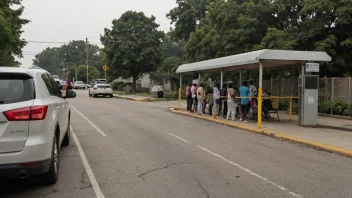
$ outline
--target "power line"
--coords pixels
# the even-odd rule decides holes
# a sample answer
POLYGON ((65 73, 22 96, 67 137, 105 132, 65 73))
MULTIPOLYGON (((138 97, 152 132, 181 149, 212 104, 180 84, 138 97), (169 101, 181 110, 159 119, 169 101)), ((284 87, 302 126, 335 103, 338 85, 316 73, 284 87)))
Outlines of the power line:
POLYGON ((69 44, 69 42, 63 42, 49 41, 27 41, 25 42, 32 43, 39 43, 54 44, 69 44))

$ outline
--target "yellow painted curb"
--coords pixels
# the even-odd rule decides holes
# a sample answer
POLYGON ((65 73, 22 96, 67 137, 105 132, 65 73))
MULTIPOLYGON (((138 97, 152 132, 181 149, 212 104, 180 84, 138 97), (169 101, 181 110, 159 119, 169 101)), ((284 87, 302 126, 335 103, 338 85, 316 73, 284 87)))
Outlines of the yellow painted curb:
POLYGON ((320 143, 291 136, 286 135, 281 133, 275 133, 270 131, 254 128, 249 127, 226 121, 221 120, 217 120, 213 118, 205 117, 190 113, 181 111, 177 108, 169 107, 168 110, 174 113, 185 115, 198 118, 201 119, 211 121, 219 124, 223 124, 232 127, 242 129, 247 131, 265 135, 273 138, 280 139, 288 141, 290 141, 318 148, 325 151, 331 152, 345 156, 352 157, 352 151, 338 147, 320 143))
POLYGON ((149 102, 149 98, 145 99, 135 99, 126 97, 116 96, 114 94, 114 97, 126 100, 136 101, 141 102, 149 102))

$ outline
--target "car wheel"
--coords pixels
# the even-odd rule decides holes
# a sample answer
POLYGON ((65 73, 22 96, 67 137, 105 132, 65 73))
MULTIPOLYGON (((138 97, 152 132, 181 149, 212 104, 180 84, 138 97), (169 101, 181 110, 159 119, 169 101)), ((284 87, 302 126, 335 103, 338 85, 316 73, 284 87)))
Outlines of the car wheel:
POLYGON ((92 95, 94 98, 98 96, 94 94, 92 95))
POLYGON ((66 134, 62 143, 62 146, 68 146, 70 142, 70 136, 71 136, 70 132, 71 134, 70 129, 70 116, 68 119, 68 123, 67 130, 66 134))
POLYGON ((113 96, 113 94, 110 94, 110 98, 114 97, 113 96))
POLYGON ((57 137, 55 134, 53 142, 52 155, 52 160, 50 166, 49 171, 43 175, 43 179, 42 182, 47 185, 51 185, 56 183, 58 179, 59 173, 59 149, 58 144, 57 137))

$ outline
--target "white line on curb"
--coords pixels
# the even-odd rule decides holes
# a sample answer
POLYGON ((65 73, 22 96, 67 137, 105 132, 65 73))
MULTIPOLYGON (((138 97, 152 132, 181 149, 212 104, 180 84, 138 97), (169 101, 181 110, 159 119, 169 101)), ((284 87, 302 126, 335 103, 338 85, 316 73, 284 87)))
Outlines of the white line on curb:
POLYGON ((299 198, 303 198, 303 196, 289 191, 290 190, 277 184, 258 174, 236 163, 229 160, 224 157, 209 150, 203 147, 197 145, 197 147, 208 153, 225 161, 230 164, 235 166, 244 171, 250 174, 251 175, 261 179, 266 182, 273 185, 274 186, 284 191, 286 191, 293 196, 299 198))
POLYGON ((92 186, 97 198, 105 198, 105 197, 102 192, 97 181, 91 168, 88 162, 84 152, 78 139, 74 131, 70 125, 70 130, 73 138, 75 142, 79 152, 81 158, 87 174, 91 183, 92 186))
POLYGON ((107 136, 104 132, 93 123, 85 116, 75 108, 71 105, 69 106, 74 110, 80 115, 90 124, 103 136, 107 136))
POLYGON ((191 143, 190 142, 186 140, 175 135, 171 133, 168 134, 183 141, 187 143, 191 143))

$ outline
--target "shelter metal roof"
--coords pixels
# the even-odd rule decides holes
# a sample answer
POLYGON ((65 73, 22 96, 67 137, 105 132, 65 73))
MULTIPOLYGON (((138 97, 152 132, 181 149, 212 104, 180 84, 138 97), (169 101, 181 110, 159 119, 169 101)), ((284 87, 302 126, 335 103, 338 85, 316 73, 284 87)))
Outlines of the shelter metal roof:
POLYGON ((265 68, 284 67, 302 64, 300 63, 308 61, 315 62, 326 62, 331 61, 331 57, 325 52, 307 51, 276 50, 263 49, 265 50, 254 51, 247 53, 240 54, 209 60, 187 64, 184 64, 178 67, 176 73, 196 72, 205 72, 212 73, 210 72, 231 71, 239 70, 241 69, 246 70, 250 70, 259 69, 259 62, 261 61, 264 69, 265 68))

